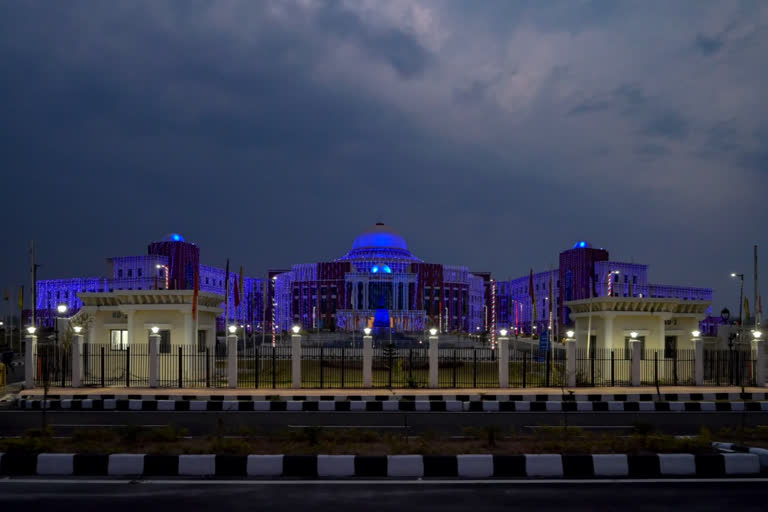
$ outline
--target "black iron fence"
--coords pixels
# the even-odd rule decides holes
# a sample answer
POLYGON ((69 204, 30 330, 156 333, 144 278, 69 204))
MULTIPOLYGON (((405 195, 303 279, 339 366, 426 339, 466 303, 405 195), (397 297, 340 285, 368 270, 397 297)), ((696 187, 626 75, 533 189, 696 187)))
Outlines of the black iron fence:
POLYGON ((72 362, 71 349, 69 345, 65 345, 52 343, 38 343, 33 357, 33 361, 35 365, 35 384, 40 387, 51 386, 59 386, 63 387, 70 386, 72 382, 72 362))
POLYGON ((499 387, 499 364, 497 356, 497 350, 492 350, 483 346, 482 348, 439 348, 438 353, 438 386, 442 388, 462 388, 499 387))
POLYGON ((591 349, 589 355, 585 349, 577 349, 576 354, 576 385, 596 387, 609 386, 624 386, 631 385, 631 360, 627 351, 620 349, 591 349))
POLYGON ((529 350, 511 350, 509 358, 509 386, 515 388, 540 387, 554 387, 567 385, 566 364, 566 350, 561 347, 556 347, 546 350, 536 347, 529 350))
POLYGON ((301 358, 301 382, 303 388, 363 388, 363 349, 342 347, 308 346, 310 347, 302 347, 301 358))
MULTIPOLYGON (((290 388, 292 383, 292 353, 290 345, 268 345, 252 346, 238 352, 238 387, 247 388, 290 388)), ((224 372, 224 380, 226 383, 226 357, 225 355, 224 372)))
POLYGON ((695 385, 695 350, 646 350, 641 352, 640 375, 641 385, 695 385))
POLYGON ((703 360, 704 370, 704 384, 717 386, 724 385, 756 385, 756 353, 747 349, 739 350, 711 350, 705 351, 703 360))
POLYGON ((427 348, 398 348, 394 345, 387 344, 373 349, 372 372, 372 388, 425 388, 429 386, 429 360, 427 348))

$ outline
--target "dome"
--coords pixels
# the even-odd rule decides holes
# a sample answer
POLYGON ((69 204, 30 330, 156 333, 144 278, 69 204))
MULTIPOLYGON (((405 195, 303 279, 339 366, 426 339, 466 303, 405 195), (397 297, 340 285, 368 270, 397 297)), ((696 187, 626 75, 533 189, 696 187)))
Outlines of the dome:
POLYGON ((406 243, 403 237, 397 233, 391 228, 381 223, 378 223, 364 230, 354 241, 352 249, 377 248, 386 248, 408 250, 406 243))
POLYGON ((177 233, 170 233, 163 238, 163 241, 181 242, 185 241, 183 236, 177 233))
POLYGON ((592 247, 590 243, 584 240, 583 240, 576 242, 573 247, 574 249, 581 248, 590 248, 592 247))

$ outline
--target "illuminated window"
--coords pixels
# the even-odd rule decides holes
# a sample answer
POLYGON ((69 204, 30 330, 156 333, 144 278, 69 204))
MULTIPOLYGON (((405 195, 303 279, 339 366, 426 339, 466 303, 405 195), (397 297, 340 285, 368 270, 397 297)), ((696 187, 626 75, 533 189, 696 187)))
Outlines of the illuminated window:
POLYGON ((128 330, 110 330, 110 344, 111 350, 126 350, 128 346, 128 330))

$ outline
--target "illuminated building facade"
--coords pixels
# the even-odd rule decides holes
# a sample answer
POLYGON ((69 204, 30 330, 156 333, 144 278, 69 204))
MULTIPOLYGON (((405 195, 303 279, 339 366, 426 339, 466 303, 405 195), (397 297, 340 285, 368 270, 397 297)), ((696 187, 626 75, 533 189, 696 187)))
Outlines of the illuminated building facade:
MULTIPOLYGON (((521 333, 541 332, 549 327, 549 308, 550 282, 554 288, 552 295, 556 305, 556 315, 558 326, 573 325, 569 308, 563 303, 598 297, 629 297, 656 299, 679 299, 685 301, 712 301, 713 293, 711 288, 677 286, 648 283, 648 265, 610 260, 609 252, 602 248, 594 248, 587 241, 579 241, 570 249, 561 252, 559 256, 559 268, 533 274, 533 292, 536 302, 536 314, 533 318, 533 305, 529 290, 530 274, 498 283, 497 308, 499 326, 515 328, 521 333)), ((711 315, 711 306, 707 311, 711 315)))

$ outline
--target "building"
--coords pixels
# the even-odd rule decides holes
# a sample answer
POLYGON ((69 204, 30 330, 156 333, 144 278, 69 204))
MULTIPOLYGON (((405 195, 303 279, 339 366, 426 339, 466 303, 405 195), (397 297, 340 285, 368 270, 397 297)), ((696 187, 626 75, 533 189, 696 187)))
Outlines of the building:
MULTIPOLYGON (((677 286, 650 283, 648 277, 648 265, 611 260, 608 250, 594 247, 587 241, 578 241, 573 247, 559 253, 559 267, 550 271, 534 273, 498 283, 496 300, 497 322, 499 326, 512 328, 523 334, 539 333, 549 327, 549 301, 553 300, 557 306, 552 310, 559 329, 575 325, 568 303, 596 297, 667 299, 678 299, 682 301, 703 301, 711 303, 713 294, 711 288, 677 286), (532 283, 536 306, 535 317, 530 288, 532 283)), ((711 314, 711 306, 707 306, 705 313, 711 314)))
MULTIPOLYGON (((68 316, 75 315, 83 306, 82 293, 107 293, 115 291, 182 290, 193 290, 195 274, 199 273, 199 292, 225 297, 226 269, 200 264, 200 247, 184 240, 184 236, 172 232, 160 241, 149 243, 146 255, 113 257, 106 260, 106 270, 102 276, 36 281, 36 304, 38 321, 41 326, 52 327, 59 303, 68 306, 68 316)), ((262 319, 263 299, 263 279, 243 276, 242 285, 244 290, 240 290, 239 270, 230 269, 229 321, 251 326, 250 330, 257 330, 262 319), (234 290, 238 288, 238 300, 236 305, 234 290)), ((218 329, 223 331, 224 321, 222 314, 218 321, 218 329)))
POLYGON ((424 262, 410 252, 403 237, 382 223, 377 223, 362 232, 354 241, 350 250, 335 261, 293 265, 289 271, 274 273, 270 287, 276 330, 285 330, 294 325, 299 325, 305 329, 324 329, 346 332, 359 331, 367 327, 404 333, 419 332, 433 326, 445 332, 456 331, 473 332, 484 328, 487 284, 491 274, 474 274, 465 266, 424 262))

